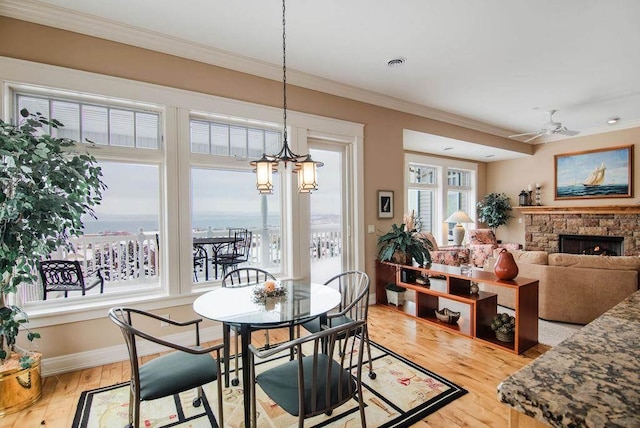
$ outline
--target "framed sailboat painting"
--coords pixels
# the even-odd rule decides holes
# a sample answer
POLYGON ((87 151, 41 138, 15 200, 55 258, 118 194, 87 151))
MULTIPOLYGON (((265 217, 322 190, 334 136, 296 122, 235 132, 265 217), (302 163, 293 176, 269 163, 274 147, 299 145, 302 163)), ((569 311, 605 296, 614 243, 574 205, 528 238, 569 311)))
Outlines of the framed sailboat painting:
POLYGON ((633 197, 632 187, 633 181, 632 173, 633 169, 633 145, 608 148, 555 155, 555 200, 599 198, 622 198, 633 197))

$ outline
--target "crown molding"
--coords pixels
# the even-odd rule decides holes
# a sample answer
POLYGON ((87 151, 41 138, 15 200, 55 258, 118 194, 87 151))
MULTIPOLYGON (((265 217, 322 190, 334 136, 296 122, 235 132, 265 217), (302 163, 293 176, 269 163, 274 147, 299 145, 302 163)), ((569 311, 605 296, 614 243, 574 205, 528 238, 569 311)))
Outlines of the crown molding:
MULTIPOLYGON (((0 0, 0 15, 126 44, 193 60, 277 81, 281 80, 281 66, 245 57, 197 43, 134 27, 33 0, 0 0)), ((293 85, 431 119, 505 138, 514 131, 493 126, 468 118, 359 88, 294 70, 288 69, 288 82, 293 85)))

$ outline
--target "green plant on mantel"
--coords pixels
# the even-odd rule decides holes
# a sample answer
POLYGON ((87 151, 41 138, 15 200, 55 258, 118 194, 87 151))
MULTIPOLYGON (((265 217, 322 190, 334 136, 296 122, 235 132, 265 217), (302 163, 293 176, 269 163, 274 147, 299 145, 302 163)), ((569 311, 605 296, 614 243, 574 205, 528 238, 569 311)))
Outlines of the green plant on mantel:
POLYGON ((503 193, 488 193, 482 200, 477 203, 477 209, 478 219, 492 229, 494 233, 499 226, 505 225, 512 216, 510 214, 512 208, 509 201, 509 197, 503 193))
POLYGON ((32 362, 28 353, 24 354, 16 348, 16 341, 20 331, 26 328, 28 341, 40 338, 39 334, 29 331, 26 327, 28 320, 26 312, 20 307, 17 294, 21 284, 37 281, 37 264, 40 259, 47 256, 60 247, 70 248, 69 238, 81 233, 83 226, 81 215, 88 214, 95 218, 93 207, 100 203, 105 185, 101 178, 102 172, 94 157, 73 151, 77 143, 71 139, 52 137, 49 133, 63 126, 58 120, 45 118, 41 113, 31 114, 24 108, 20 112, 21 124, 15 125, 0 120, 0 231, 0 365, 15 352, 20 354, 20 363, 23 368, 29 368, 32 362))

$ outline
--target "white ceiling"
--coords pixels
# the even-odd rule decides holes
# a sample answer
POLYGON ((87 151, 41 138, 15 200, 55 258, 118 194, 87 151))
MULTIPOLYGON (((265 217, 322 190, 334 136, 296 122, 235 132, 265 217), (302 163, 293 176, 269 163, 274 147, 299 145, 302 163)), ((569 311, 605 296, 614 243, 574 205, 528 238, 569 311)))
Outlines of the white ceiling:
MULTIPOLYGON (((558 109, 553 119, 583 135, 640 125, 640 0, 289 0, 287 4, 287 54, 288 82, 461 125, 502 136, 535 131, 548 119, 547 110, 558 109), (396 57, 407 58, 404 66, 389 69, 387 61, 396 57), (606 120, 618 116, 621 121, 611 127, 606 120)), ((280 0, 192 0, 179 2, 166 0, 0 0, 0 14, 131 44, 276 79, 281 79, 282 50, 282 4, 280 0)), ((480 150, 477 144, 452 140, 441 144, 453 144, 464 157, 487 161, 503 159, 518 155, 504 150, 480 150)), ((411 149, 432 151, 414 134, 411 149)), ((555 137, 533 143, 559 140, 555 137)))

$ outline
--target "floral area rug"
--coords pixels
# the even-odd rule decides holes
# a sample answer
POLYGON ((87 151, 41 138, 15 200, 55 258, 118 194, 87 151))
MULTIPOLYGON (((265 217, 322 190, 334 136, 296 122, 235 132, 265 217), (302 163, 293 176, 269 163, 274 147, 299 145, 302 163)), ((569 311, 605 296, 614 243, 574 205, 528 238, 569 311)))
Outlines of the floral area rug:
MULTIPOLYGON (((405 427, 422 419, 454 400, 464 395, 467 391, 432 372, 371 341, 375 379, 368 378, 368 368, 363 365, 363 393, 366 409, 367 427, 405 427)), ((217 393, 215 382, 205 385, 206 398, 200 407, 194 408, 191 403, 197 393, 194 389, 174 396, 141 403, 141 427, 218 427, 214 414, 217 412, 217 393)), ((72 428, 103 428, 122 427, 127 424, 129 391, 128 382, 107 387, 83 392, 79 401, 72 428)), ((258 427, 297 427, 297 418, 288 414, 267 397, 261 390, 257 388, 258 427)), ((356 399, 334 410, 331 416, 321 415, 308 419, 304 426, 313 427, 360 427, 360 418, 356 399)), ((243 391, 241 386, 235 387, 223 388, 225 427, 243 428, 243 391)), ((268 361, 257 364, 257 372, 286 361, 288 354, 268 361)))

